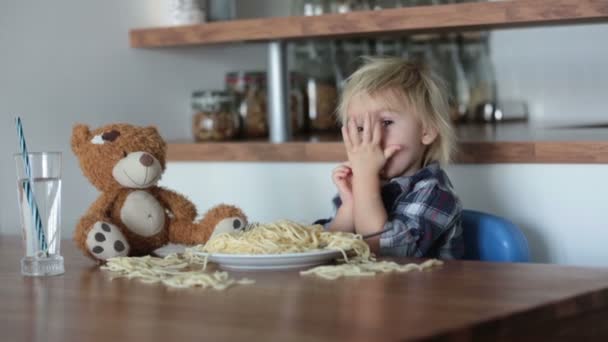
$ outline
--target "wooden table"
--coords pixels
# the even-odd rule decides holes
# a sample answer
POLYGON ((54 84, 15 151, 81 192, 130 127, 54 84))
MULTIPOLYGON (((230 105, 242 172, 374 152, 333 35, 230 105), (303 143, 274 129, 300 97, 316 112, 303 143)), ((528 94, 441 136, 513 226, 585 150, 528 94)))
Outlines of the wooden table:
MULTIPOLYGON (((448 262, 443 266, 430 271, 331 281, 310 277, 300 277, 297 272, 248 273, 244 275, 257 281, 255 285, 234 287, 222 292, 202 289, 173 290, 160 285, 143 284, 136 280, 117 279, 112 280, 91 261, 80 254, 70 241, 64 241, 62 254, 65 258, 66 273, 62 276, 42 278, 23 277, 20 273, 21 244, 19 238, 0 236, 0 341, 184 341, 195 340, 308 341, 339 340, 354 341, 441 340, 465 340, 474 339, 511 341, 522 337, 543 341, 574 337, 591 338, 608 341, 608 269, 585 268, 535 264, 500 264, 460 261, 448 262)), ((232 274, 240 279, 244 274, 232 274)))

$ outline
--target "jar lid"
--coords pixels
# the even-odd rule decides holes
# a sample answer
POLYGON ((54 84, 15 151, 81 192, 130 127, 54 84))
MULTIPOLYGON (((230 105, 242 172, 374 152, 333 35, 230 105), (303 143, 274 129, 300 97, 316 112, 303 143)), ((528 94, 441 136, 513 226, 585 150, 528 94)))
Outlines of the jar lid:
POLYGON ((226 82, 230 84, 241 82, 258 84, 266 82, 266 72, 260 71, 237 71, 233 72, 226 73, 226 82))
MULTIPOLYGON (((230 72, 226 74, 226 82, 229 84, 235 84, 241 81, 248 83, 254 83, 258 84, 266 82, 266 72, 250 71, 252 72, 230 72)), ((290 82, 300 81, 304 78, 302 74, 294 71, 289 72, 290 82)))
POLYGON ((213 111, 218 109, 222 105, 231 104, 235 101, 234 96, 231 92, 227 91, 219 90, 200 90, 192 93, 192 107, 202 110, 209 110, 213 111))

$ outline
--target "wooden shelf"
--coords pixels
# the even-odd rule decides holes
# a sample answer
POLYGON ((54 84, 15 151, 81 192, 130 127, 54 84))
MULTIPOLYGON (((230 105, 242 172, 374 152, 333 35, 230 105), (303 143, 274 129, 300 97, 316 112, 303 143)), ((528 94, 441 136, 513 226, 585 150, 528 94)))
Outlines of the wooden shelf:
MULTIPOLYGON (((458 130, 459 140, 459 152, 455 162, 461 164, 512 163, 608 163, 608 129, 557 129, 537 128, 523 124, 503 124, 499 125, 486 125, 460 126, 458 130)), ((299 141, 276 144, 265 142, 231 142, 215 143, 173 142, 168 145, 168 161, 230 161, 253 162, 332 162, 346 160, 346 155, 342 143, 335 138, 334 141, 321 141, 317 142, 299 141)))
POLYGON ((376 11, 366 11, 305 17, 277 17, 206 23, 197 25, 134 29, 130 31, 130 43, 132 47, 145 48, 210 44, 236 42, 283 40, 291 40, 308 38, 358 36, 385 33, 410 33, 455 30, 459 31, 560 24, 572 24, 608 21, 608 4, 606 0, 512 0, 508 1, 468 3, 446 5, 414 7, 376 11))
MULTIPOLYGON (((175 161, 272 162, 334 162, 346 160, 346 154, 341 142, 321 142, 317 143, 291 142, 279 144, 256 142, 242 142, 208 143, 202 144, 190 142, 177 142, 169 144, 168 153, 168 161, 175 161)), ((608 142, 564 142, 538 141, 536 142, 465 142, 460 144, 459 148, 460 152, 455 162, 459 164, 521 163, 608 163, 608 142)))

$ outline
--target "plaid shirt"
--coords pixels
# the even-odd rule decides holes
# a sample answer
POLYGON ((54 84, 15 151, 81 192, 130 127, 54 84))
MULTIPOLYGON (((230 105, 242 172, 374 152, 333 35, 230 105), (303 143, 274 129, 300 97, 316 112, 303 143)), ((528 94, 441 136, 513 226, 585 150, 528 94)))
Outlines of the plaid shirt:
MULTIPOLYGON (((411 176, 394 178, 382 186, 381 195, 388 218, 380 234, 380 249, 379 254, 383 256, 400 256, 433 257, 444 259, 453 259, 462 257, 464 250, 461 225, 461 205, 459 199, 453 192, 450 180, 438 163, 431 163, 411 176)), ((337 195, 333 200, 335 212, 341 204, 341 199, 337 195)), ((321 220, 317 222, 328 227, 330 220, 321 220)))

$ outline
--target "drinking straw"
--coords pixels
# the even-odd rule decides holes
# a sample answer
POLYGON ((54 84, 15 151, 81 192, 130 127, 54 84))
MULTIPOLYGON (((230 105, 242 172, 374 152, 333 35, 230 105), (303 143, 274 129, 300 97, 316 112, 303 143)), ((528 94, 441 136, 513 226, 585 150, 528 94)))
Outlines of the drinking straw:
POLYGON ((26 193, 27 201, 31 210, 32 219, 35 224, 36 233, 38 237, 39 247, 46 255, 48 248, 40 214, 38 208, 32 188, 33 186, 33 180, 31 172, 31 167, 24 133, 20 117, 16 117, 16 127, 19 140, 20 152, 23 160, 25 172, 28 180, 27 182, 22 182, 25 193, 26 193))

